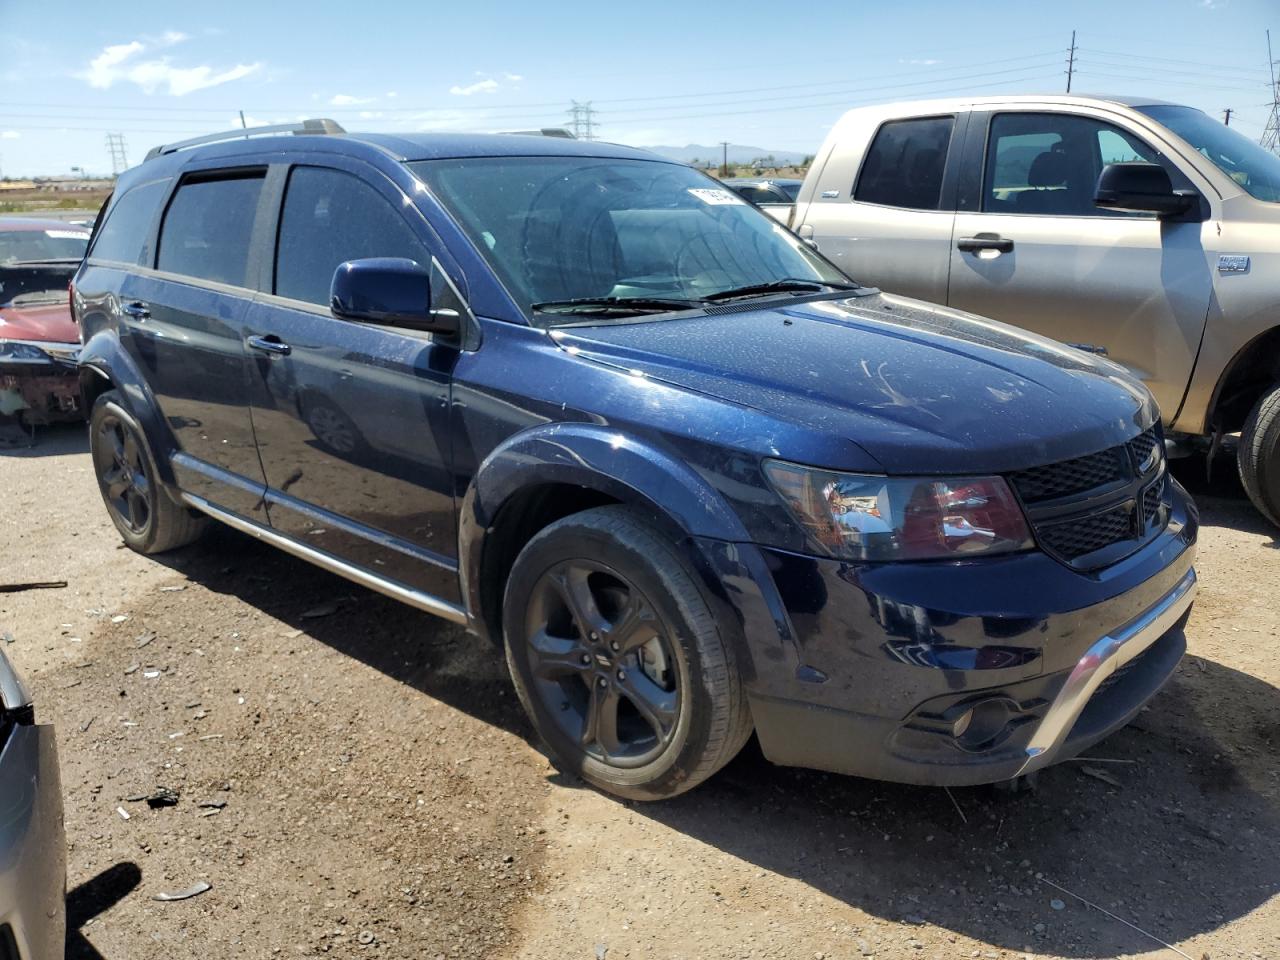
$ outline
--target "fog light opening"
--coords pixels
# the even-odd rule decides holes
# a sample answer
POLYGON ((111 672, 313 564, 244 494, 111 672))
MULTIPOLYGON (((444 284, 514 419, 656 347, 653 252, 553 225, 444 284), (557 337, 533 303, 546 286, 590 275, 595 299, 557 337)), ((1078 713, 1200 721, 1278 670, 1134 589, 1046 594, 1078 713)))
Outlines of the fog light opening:
POLYGON ((969 753, 991 749, 1004 739, 1019 711, 1017 704, 1006 698, 990 698, 974 704, 953 722, 952 733, 958 746, 969 753))

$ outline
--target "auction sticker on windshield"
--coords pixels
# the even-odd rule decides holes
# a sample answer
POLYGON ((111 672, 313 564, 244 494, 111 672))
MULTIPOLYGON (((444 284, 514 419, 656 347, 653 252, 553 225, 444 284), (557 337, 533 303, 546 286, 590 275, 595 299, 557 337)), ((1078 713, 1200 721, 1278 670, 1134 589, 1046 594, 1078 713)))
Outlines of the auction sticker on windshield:
POLYGON ((712 188, 689 188, 688 192, 705 203, 711 205, 720 205, 740 203, 746 203, 740 197, 727 190, 712 188))

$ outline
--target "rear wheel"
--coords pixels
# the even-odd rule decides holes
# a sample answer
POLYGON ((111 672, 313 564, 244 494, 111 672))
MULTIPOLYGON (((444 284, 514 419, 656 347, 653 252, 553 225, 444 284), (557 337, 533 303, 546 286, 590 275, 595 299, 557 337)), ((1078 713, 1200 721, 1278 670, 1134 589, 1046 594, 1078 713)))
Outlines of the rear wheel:
POLYGON ((1237 452, 1237 460, 1242 483, 1251 500, 1260 512, 1273 524, 1280 526, 1280 384, 1276 384, 1261 397, 1251 412, 1243 427, 1237 452))
POLYGON ((692 788, 732 759, 752 732, 750 718, 736 664, 685 561, 671 543, 625 507, 603 507, 562 519, 536 535, 518 556, 508 581, 504 605, 504 632, 508 662, 520 700, 560 765, 606 791, 631 799, 663 799, 692 788))
POLYGON ((122 404, 116 391, 107 391, 97 398, 90 415, 90 451, 100 490, 109 515, 127 545, 140 553, 153 554, 185 545, 198 537, 205 525, 205 520, 173 500, 158 482, 155 461, 141 426, 122 404))

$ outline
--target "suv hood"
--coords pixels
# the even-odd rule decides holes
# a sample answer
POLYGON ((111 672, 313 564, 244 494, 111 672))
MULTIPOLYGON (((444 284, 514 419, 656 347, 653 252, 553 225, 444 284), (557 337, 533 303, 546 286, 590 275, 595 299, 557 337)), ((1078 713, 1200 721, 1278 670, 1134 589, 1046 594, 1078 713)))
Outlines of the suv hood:
POLYGON ((52 303, 18 307, 0 307, 0 340, 20 340, 65 343, 75 343, 79 341, 79 330, 72 317, 69 302, 52 303))
POLYGON ((803 428, 855 442, 890 474, 999 473, 1080 456, 1116 445, 1152 425, 1158 414, 1147 388, 1115 364, 998 322, 879 292, 864 295, 750 307, 736 304, 710 308, 703 314, 672 319, 558 328, 554 339, 586 360, 632 371, 735 404, 750 407, 803 428))

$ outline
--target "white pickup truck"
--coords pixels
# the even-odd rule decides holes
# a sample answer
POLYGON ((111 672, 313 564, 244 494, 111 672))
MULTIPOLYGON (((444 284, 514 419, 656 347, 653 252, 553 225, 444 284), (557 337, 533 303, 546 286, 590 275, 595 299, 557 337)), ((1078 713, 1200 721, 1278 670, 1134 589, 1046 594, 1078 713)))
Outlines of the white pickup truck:
POLYGON ((1144 99, 1063 96, 922 101, 852 109, 833 127, 801 187, 790 221, 792 228, 857 279, 882 288, 1004 321, 1107 356, 1141 377, 1156 396, 1169 437, 1215 445, 1222 436, 1239 431, 1238 459, 1242 480, 1256 506, 1280 526, 1280 158, 1196 109, 1144 99))

